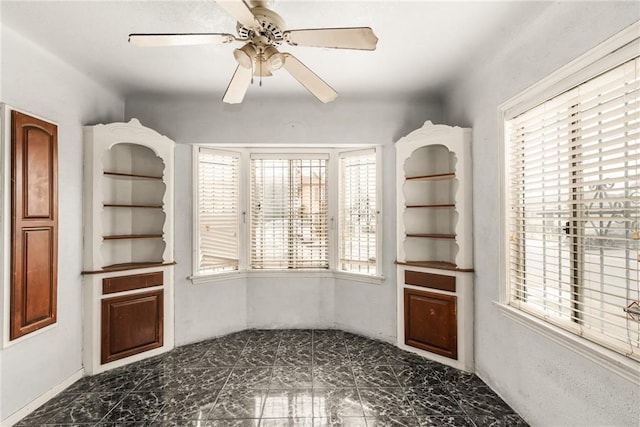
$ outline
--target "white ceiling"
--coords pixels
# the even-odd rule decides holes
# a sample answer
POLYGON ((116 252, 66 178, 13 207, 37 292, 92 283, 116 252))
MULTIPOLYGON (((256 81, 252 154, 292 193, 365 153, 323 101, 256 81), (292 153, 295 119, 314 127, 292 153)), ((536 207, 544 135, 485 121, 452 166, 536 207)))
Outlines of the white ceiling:
MULTIPOLYGON (((501 1, 497 2, 367 1, 330 1, 274 0, 270 6, 284 18, 289 29, 356 26, 371 26, 380 40, 375 52, 323 49, 283 45, 280 50, 291 52, 337 90, 342 97, 369 94, 380 96, 415 96, 438 93, 476 60, 489 54, 548 6, 550 2, 501 1)), ((222 95, 237 65, 231 54, 235 45, 146 48, 128 45, 128 33, 218 32, 235 34, 235 23, 213 0, 133 1, 22 1, 1 0, 1 22, 97 80, 125 95, 137 93, 200 94, 222 95)), ((264 80, 261 90, 265 93, 286 93, 310 96, 293 78, 281 69, 277 74, 264 80)))

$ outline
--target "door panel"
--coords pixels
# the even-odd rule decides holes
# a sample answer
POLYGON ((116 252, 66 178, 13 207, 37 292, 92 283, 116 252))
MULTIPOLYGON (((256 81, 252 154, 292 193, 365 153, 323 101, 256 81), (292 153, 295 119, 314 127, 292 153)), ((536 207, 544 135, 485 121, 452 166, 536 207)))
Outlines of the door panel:
POLYGON ((404 292, 405 304, 405 344, 451 358, 457 359, 457 320, 456 297, 447 295, 421 291, 405 288, 404 292))
POLYGON ((58 197, 57 156, 57 126, 12 110, 12 236, 11 315, 10 338, 14 339, 56 322, 57 300, 57 201, 58 197))
POLYGON ((162 346, 163 342, 163 290, 102 299, 102 339, 101 360, 103 364, 162 346))

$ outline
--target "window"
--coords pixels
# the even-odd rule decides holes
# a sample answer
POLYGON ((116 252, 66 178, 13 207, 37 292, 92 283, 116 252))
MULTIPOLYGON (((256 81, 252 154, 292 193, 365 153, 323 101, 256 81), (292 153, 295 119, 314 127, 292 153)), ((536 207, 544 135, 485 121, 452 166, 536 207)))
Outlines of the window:
POLYGON ((250 265, 252 269, 328 268, 328 237, 327 186, 327 158, 319 158, 267 158, 260 156, 252 156, 251 163, 251 251, 250 265))
POLYGON ((376 274, 377 240, 377 191, 376 154, 374 150, 368 150, 349 153, 341 153, 340 159, 339 233, 341 237, 339 244, 339 270, 371 274, 376 274))
POLYGON ((350 273, 358 276, 381 279, 379 263, 381 227, 378 221, 380 196, 379 151, 376 147, 347 151, 334 148, 298 149, 292 152, 282 148, 242 148, 234 151, 207 147, 194 147, 194 164, 199 165, 194 173, 194 197, 197 201, 197 209, 194 218, 194 280, 201 283, 217 273, 286 270, 314 270, 350 273))
POLYGON ((632 55, 554 96, 514 114, 505 114, 507 202, 507 227, 509 242, 507 266, 508 304, 635 360, 640 360, 640 317, 632 311, 640 299, 638 220, 640 213, 640 61, 637 56, 638 43, 625 46, 632 55))
POLYGON ((239 158, 237 154, 208 149, 200 147, 198 161, 198 183, 197 214, 196 218, 197 226, 198 249, 196 271, 202 273, 211 273, 238 269, 239 265, 239 216, 240 212, 239 203, 239 158))

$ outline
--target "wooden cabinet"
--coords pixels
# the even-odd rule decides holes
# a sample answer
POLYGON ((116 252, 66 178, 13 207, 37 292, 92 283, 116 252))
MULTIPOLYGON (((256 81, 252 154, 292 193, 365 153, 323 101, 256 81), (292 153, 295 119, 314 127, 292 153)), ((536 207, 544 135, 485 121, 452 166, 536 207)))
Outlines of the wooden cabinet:
POLYGON ((398 313, 398 346, 459 369, 473 371, 473 245, 471 211, 471 130, 426 122, 423 127, 400 139, 396 144, 397 241, 398 313))
POLYGON ((457 359, 457 309, 455 296, 420 291, 404 288, 405 344, 425 350, 454 359, 457 359))
POLYGON ((163 290, 157 291, 139 293, 117 297, 106 298, 102 300, 101 355, 101 363, 107 363, 163 346, 163 290))
POLYGON ((173 349, 173 213, 173 192, 174 142, 132 119, 129 123, 116 123, 86 127, 84 131, 85 141, 85 179, 83 284, 85 317, 84 336, 84 367, 89 374, 96 373, 173 349))

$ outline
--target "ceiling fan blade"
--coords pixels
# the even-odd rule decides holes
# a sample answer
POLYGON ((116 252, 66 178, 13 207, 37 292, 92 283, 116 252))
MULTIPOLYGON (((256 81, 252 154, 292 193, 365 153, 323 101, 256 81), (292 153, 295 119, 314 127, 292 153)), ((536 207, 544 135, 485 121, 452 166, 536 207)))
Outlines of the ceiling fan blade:
POLYGON ((313 29, 291 30, 285 31, 283 34, 286 41, 293 45, 342 49, 371 50, 375 50, 378 40, 372 29, 368 27, 355 27, 351 28, 335 28, 313 29))
POLYGON ((323 103, 327 103, 335 100, 338 95, 336 91, 332 88, 312 71, 291 54, 285 53, 284 56, 285 58, 283 67, 310 92, 323 103))
POLYGON ((204 33, 186 33, 182 34, 129 34, 129 43, 137 46, 146 47, 180 46, 195 45, 210 45, 229 43, 235 41, 235 37, 230 34, 204 33))
POLYGON ((233 104, 241 103, 251 82, 253 73, 251 68, 245 68, 239 65, 238 66, 223 97, 223 102, 233 104))
POLYGON ((255 17, 251 11, 250 7, 242 0, 216 0, 219 6, 239 22, 239 23, 248 28, 261 28, 261 24, 255 17))

